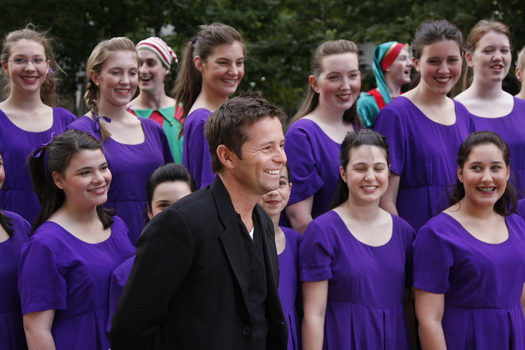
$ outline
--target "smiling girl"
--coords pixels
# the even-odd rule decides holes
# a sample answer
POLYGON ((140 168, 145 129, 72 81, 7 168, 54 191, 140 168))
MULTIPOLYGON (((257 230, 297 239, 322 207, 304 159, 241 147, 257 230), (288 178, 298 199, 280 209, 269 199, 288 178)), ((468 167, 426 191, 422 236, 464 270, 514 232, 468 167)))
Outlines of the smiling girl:
POLYGON ((389 153, 387 144, 382 136, 372 130, 363 130, 357 133, 348 133, 341 146, 340 159, 340 178, 332 210, 314 219, 306 231, 299 252, 304 304, 303 337, 303 350, 343 350, 374 349, 397 350, 410 349, 408 332, 403 303, 405 294, 411 285, 412 258, 411 247, 416 232, 404 220, 381 209, 379 203, 381 196, 387 191, 389 178, 389 153))
POLYGON ((510 171, 510 151, 504 141, 495 133, 484 131, 471 134, 462 144, 457 154, 457 181, 451 197, 451 206, 430 221, 418 231, 414 245, 414 282, 417 314, 422 349, 445 349, 452 350, 475 349, 479 350, 500 349, 516 350, 525 348, 525 322, 523 305, 525 305, 525 256, 522 251, 525 244, 525 223, 521 218, 513 214, 516 209, 516 192, 508 182, 510 171))
POLYGON ((119 217, 111 217, 101 206, 107 201, 112 176, 100 142, 86 132, 71 130, 56 137, 47 145, 42 146, 35 151, 29 161, 35 191, 43 198, 42 207, 34 226, 38 228, 22 250, 19 272, 19 287, 25 331, 29 348, 46 350, 51 349, 107 350, 110 346, 105 326, 108 316, 110 275, 113 269, 133 254, 134 250, 127 236, 127 227, 119 217))
POLYGON ((173 160, 166 136, 160 125, 150 119, 137 117, 127 111, 126 107, 136 91, 138 82, 138 59, 133 42, 127 38, 120 37, 100 42, 90 55, 86 67, 88 77, 87 90, 85 96, 86 104, 92 110, 67 128, 91 132, 98 139, 103 141, 103 147, 108 159, 114 179, 114 184, 108 194, 108 200, 104 206, 115 210, 129 228, 130 241, 135 245, 146 220, 144 212, 147 206, 147 200, 143 189, 148 177, 157 167, 173 160))
POLYGON ((298 251, 300 242, 302 238, 301 234, 287 227, 278 226, 281 214, 288 202, 292 186, 289 180, 289 168, 286 164, 280 173, 279 188, 264 195, 259 199, 258 203, 272 219, 274 225, 275 237, 275 242, 277 250, 280 271, 278 289, 284 314, 286 318, 288 326, 288 350, 297 350, 301 349, 300 329, 301 325, 298 310, 302 310, 302 306, 297 304, 302 300, 299 279, 299 264, 298 251))
POLYGON ((466 108, 458 102, 452 100, 447 95, 460 78, 462 61, 462 35, 458 28, 445 20, 424 22, 417 30, 412 44, 414 67, 421 77, 419 84, 414 88, 388 104, 378 115, 374 129, 385 136, 390 147, 391 155, 391 165, 390 184, 388 190, 381 200, 381 205, 384 209, 405 219, 417 230, 429 219, 446 207, 447 189, 454 181, 455 171, 453 160, 460 144, 473 130, 471 118, 466 108))
POLYGON ((499 22, 483 20, 474 25, 467 39, 465 57, 468 66, 464 76, 464 86, 466 90, 454 98, 463 104, 473 116, 475 131, 494 131, 507 143, 511 151, 513 170, 510 181, 517 190, 521 198, 525 193, 525 134, 516 130, 525 130, 525 101, 511 95, 503 90, 502 85, 503 79, 508 75, 512 62, 510 32, 507 26, 499 22))
POLYGON ((290 180, 294 184, 286 214, 293 229, 303 233, 313 219, 327 211, 336 189, 338 178, 338 158, 342 142, 347 132, 358 130, 361 126, 356 110, 356 101, 359 95, 361 84, 357 46, 353 42, 345 40, 327 41, 316 49, 311 62, 312 74, 309 79, 308 93, 298 113, 294 116, 286 133, 285 149, 292 176, 290 180))
POLYGON ((213 23, 201 30, 196 37, 190 40, 184 49, 180 72, 173 90, 174 97, 183 107, 183 114, 181 119, 184 123, 183 164, 194 178, 199 189, 211 184, 215 176, 212 172, 209 146, 204 135, 204 126, 210 114, 226 101, 230 95, 235 92, 244 75, 244 61, 245 47, 240 34, 232 27, 219 23, 213 23))
POLYGON ((5 37, 0 58, 2 62, 3 74, 7 82, 7 99, 0 103, 0 152, 3 156, 6 170, 6 179, 3 187, 0 191, 0 207, 18 214, 28 221, 33 222, 37 215, 41 205, 31 187, 31 181, 26 162, 28 156, 35 147, 48 141, 52 134, 59 134, 63 132, 67 125, 76 120, 75 116, 63 108, 57 107, 58 97, 55 89, 57 82, 53 72, 60 70, 54 58, 51 41, 47 38, 45 33, 38 32, 29 27, 11 32, 5 37))

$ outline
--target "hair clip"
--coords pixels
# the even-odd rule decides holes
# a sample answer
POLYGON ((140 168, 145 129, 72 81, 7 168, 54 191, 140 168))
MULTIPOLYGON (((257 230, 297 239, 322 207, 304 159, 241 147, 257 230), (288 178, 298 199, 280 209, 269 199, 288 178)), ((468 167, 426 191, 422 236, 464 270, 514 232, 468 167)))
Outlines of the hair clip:
POLYGON ((32 151, 31 156, 34 158, 39 158, 43 153, 45 149, 53 140, 57 135, 54 132, 51 133, 51 138, 49 141, 38 146, 32 151))
POLYGON ((194 45, 197 41, 198 40, 198 36, 188 41, 190 42, 194 45))

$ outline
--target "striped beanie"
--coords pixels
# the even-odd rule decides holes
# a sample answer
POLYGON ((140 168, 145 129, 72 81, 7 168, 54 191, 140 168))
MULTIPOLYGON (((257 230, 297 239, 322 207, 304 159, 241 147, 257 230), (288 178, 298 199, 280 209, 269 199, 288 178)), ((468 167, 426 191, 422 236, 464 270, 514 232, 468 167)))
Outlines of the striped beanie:
POLYGON ((169 69, 173 60, 178 63, 177 57, 175 53, 161 38, 157 37, 151 37, 146 39, 139 42, 136 46, 136 51, 143 50, 148 50, 152 52, 157 55, 160 60, 165 68, 169 69))

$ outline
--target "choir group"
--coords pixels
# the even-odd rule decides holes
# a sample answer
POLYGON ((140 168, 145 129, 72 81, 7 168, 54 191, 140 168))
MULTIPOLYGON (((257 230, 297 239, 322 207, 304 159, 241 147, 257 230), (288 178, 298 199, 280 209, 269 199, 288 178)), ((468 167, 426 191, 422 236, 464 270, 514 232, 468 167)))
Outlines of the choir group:
MULTIPOLYGON (((273 221, 280 273, 278 290, 288 329, 288 350, 353 349, 525 349, 525 202, 525 87, 514 97, 501 87, 513 63, 510 28, 500 22, 483 20, 474 25, 465 42, 459 28, 445 20, 425 22, 419 26, 410 45, 391 41, 375 47, 373 69, 378 88, 362 93, 358 46, 348 39, 323 42, 313 53, 307 96, 285 129, 287 165, 280 173, 279 187, 261 197, 258 203, 273 221), (463 73, 463 92, 453 98, 448 97, 463 73), (409 90, 402 94, 402 87, 411 81, 411 69, 417 71, 409 90)), ((228 25, 214 23, 201 29, 185 46, 171 98, 165 92, 165 80, 178 56, 161 38, 150 37, 136 44, 122 36, 100 42, 93 50, 86 63, 87 81, 85 99, 89 112, 79 118, 57 105, 58 67, 49 37, 29 26, 6 35, 0 56, 6 85, 6 98, 0 106, 0 349, 110 349, 111 320, 135 260, 135 248, 143 229, 157 214, 186 195, 212 184, 216 174, 205 131, 206 121, 236 90, 244 75, 246 49, 240 34, 228 25)), ((516 76, 521 82, 525 69, 524 49, 516 61, 516 76)))

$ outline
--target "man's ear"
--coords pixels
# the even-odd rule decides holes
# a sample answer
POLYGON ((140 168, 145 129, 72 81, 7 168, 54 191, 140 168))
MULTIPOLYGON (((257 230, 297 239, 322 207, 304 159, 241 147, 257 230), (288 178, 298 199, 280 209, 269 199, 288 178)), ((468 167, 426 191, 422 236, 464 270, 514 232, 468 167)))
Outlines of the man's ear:
POLYGON ((222 144, 217 147, 216 152, 217 155, 220 161, 223 165, 224 167, 228 169, 232 169, 236 166, 234 160, 238 158, 234 152, 230 150, 227 146, 226 146, 222 144))

